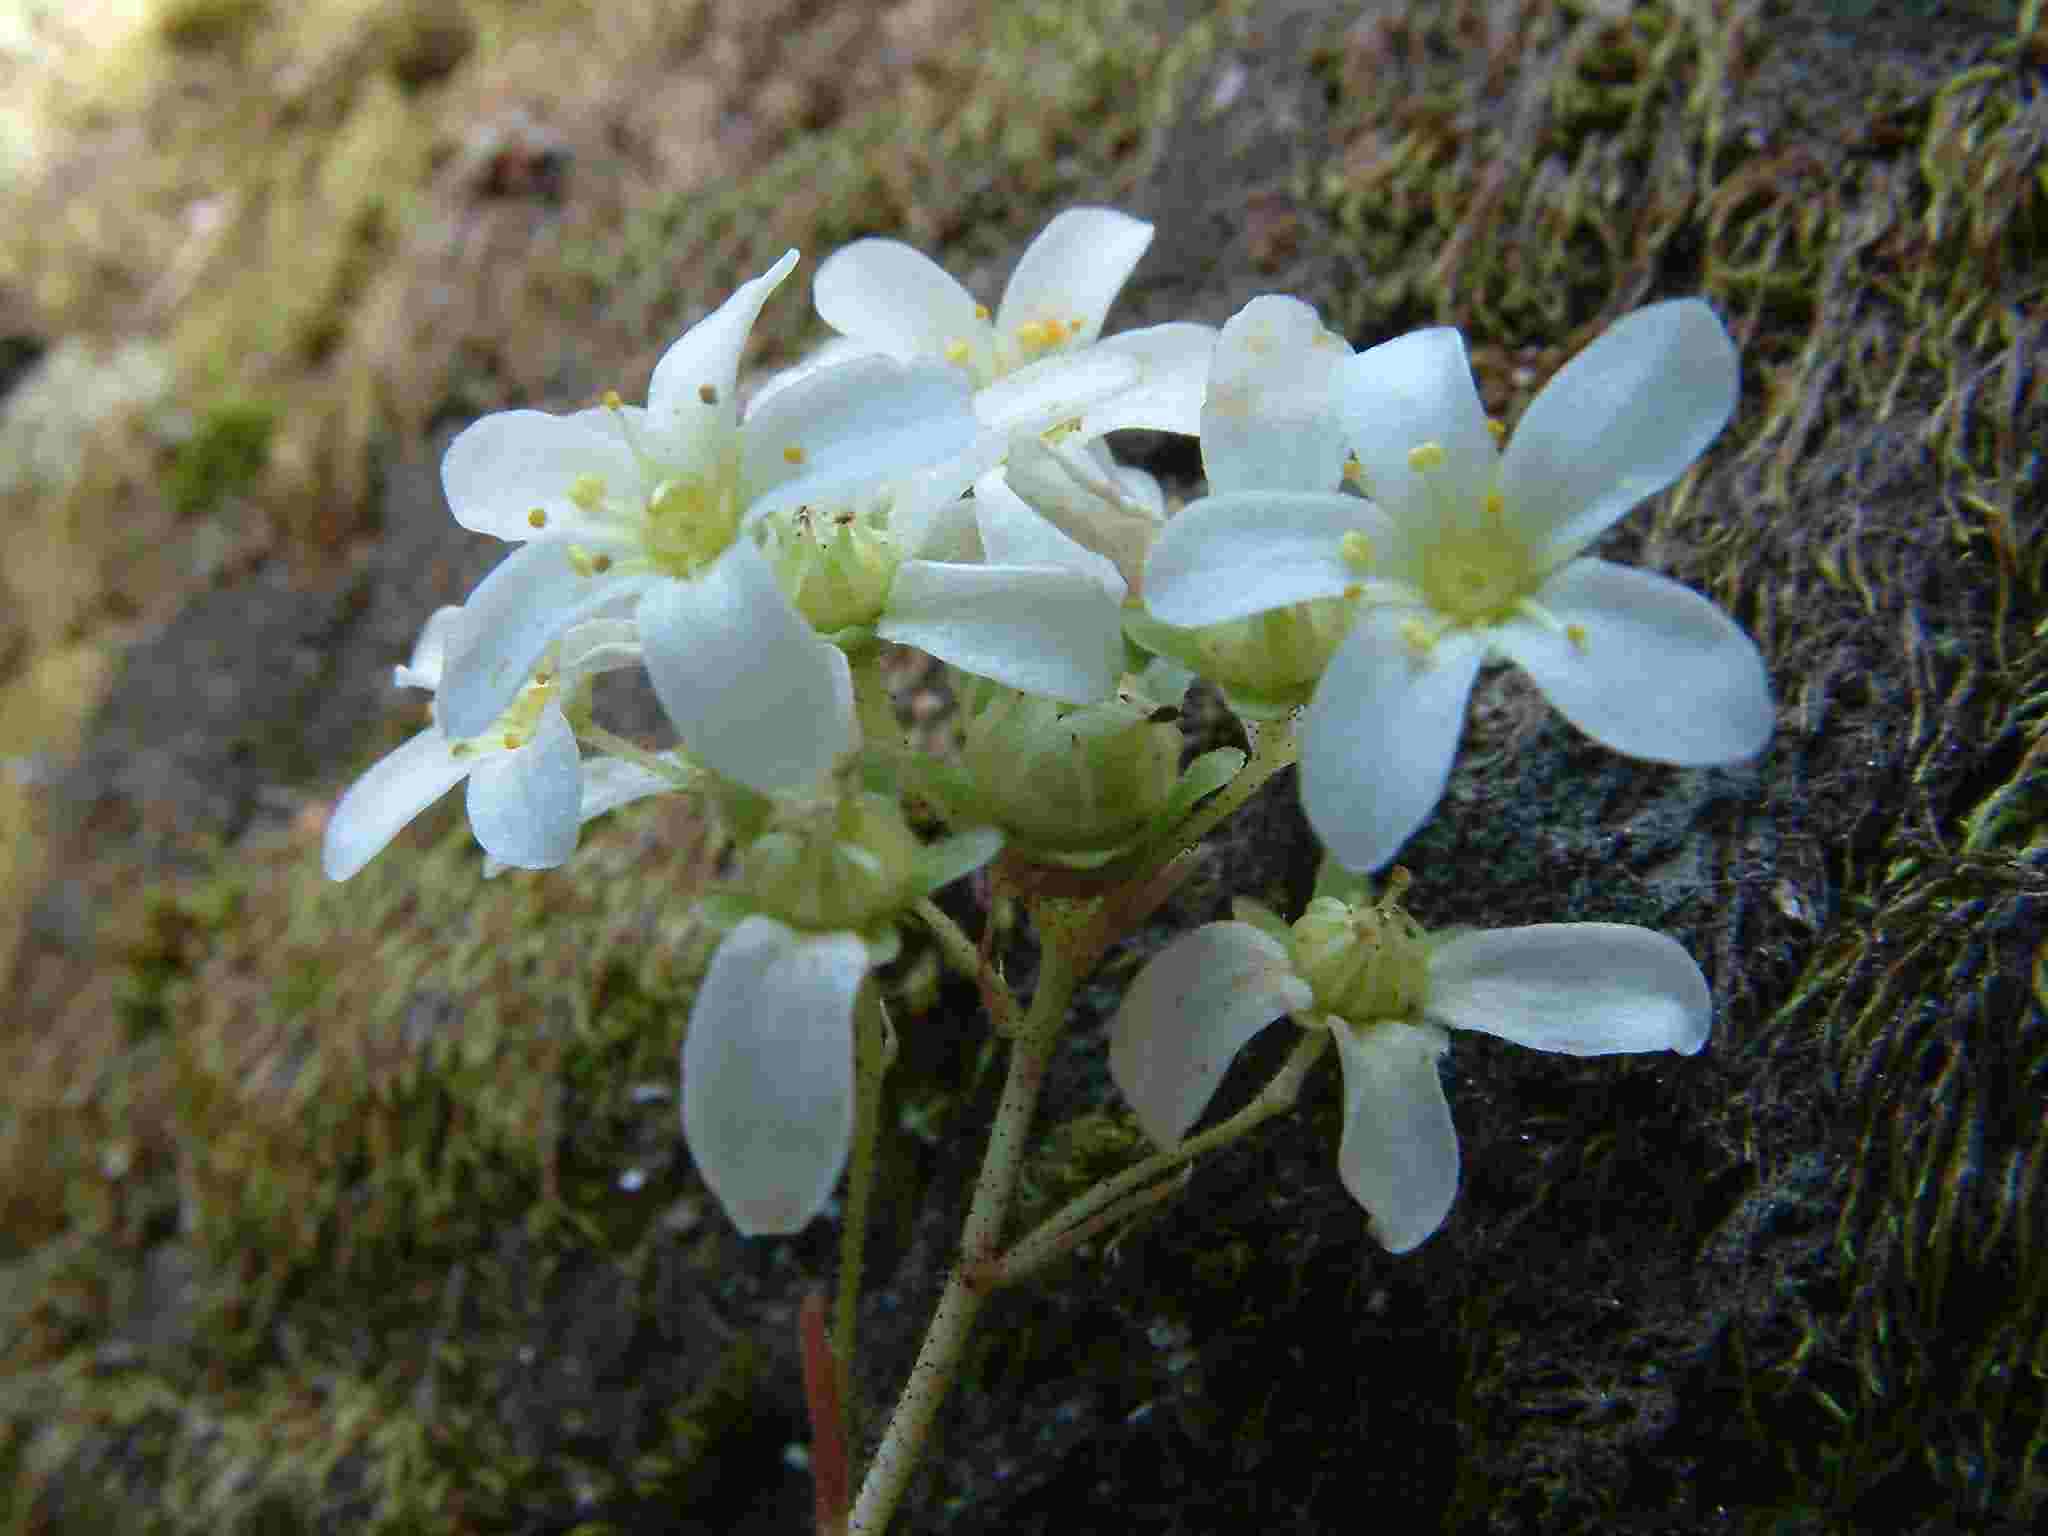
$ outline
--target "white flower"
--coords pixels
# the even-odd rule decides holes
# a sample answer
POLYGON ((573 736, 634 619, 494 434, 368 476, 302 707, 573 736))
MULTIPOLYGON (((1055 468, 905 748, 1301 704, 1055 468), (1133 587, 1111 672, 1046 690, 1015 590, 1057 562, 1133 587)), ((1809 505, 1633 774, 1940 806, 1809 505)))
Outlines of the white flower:
MULTIPOLYGON (((447 732, 436 704, 437 721, 373 765, 344 795, 329 819, 323 845, 323 867, 330 880, 347 881, 444 792, 466 779, 471 830, 493 864, 523 868, 550 868, 565 861, 576 846, 584 775, 576 739, 561 704, 582 678, 638 660, 629 625, 617 620, 593 620, 572 630, 542 658, 507 708, 482 731, 461 737, 447 732)), ((425 624, 410 662, 394 669, 398 685, 434 690, 441 684, 446 657, 465 642, 470 616, 453 606, 440 609, 425 624)))
POLYGON ((1433 809, 1449 773, 1471 685, 1483 660, 1496 653, 1522 666, 1569 721, 1604 745, 1632 756, 1689 767, 1729 762, 1760 752, 1773 726, 1768 680, 1757 649, 1721 611, 1677 582, 1580 555, 1618 517, 1680 476, 1731 416, 1739 372, 1732 344, 1707 304, 1682 299, 1627 315, 1568 364, 1532 402, 1504 455, 1476 394, 1460 334, 1446 327, 1413 333, 1337 364, 1339 418, 1370 500, 1321 493, 1293 479, 1279 491, 1239 488, 1198 502, 1167 524, 1147 565, 1145 594, 1153 614, 1172 626, 1207 626, 1320 598, 1356 602, 1359 616, 1330 659, 1310 701, 1300 750, 1303 803, 1318 837, 1352 869, 1383 866, 1433 809))
POLYGON ((821 319, 852 342, 902 360, 942 360, 963 370, 976 386, 975 409, 983 424, 999 434, 1036 433, 1075 420, 1084 439, 1129 426, 1194 434, 1215 330, 1192 323, 1172 323, 1098 339, 1106 312, 1151 240, 1153 226, 1111 209, 1075 207, 1056 216, 1024 252, 993 315, 937 264, 907 244, 882 238, 857 241, 826 258, 815 279, 814 300, 821 319))
POLYGON ((1705 980, 1683 948, 1663 934, 1615 924, 1539 925, 1429 940, 1399 910, 1318 899, 1291 932, 1272 919, 1209 924, 1167 945, 1134 981, 1110 1027, 1112 1076, 1147 1132, 1162 1145, 1178 1141, 1199 1118, 1239 1048, 1276 1017, 1289 1012, 1306 1027, 1329 1027, 1337 1044, 1344 1087, 1339 1177, 1370 1216, 1375 1238, 1397 1254, 1416 1247, 1441 1225, 1457 1192, 1459 1160, 1456 1135, 1437 1070, 1453 1028, 1479 1031, 1538 1049, 1582 1056, 1667 1049, 1695 1054, 1708 1038, 1712 1004, 1705 980))
POLYGON ((1105 440, 1069 436, 1053 442, 1027 436, 1014 439, 1002 475, 1007 488, 1059 530, 1084 547, 1110 559, 1129 593, 1139 591, 1146 556, 1166 517, 1165 498, 1157 480, 1146 471, 1116 463, 1105 440))
POLYGON ((817 635, 783 595, 749 525, 772 513, 840 495, 965 451, 977 430, 957 373, 939 364, 912 368, 875 356, 823 370, 783 388, 739 424, 734 393, 740 353, 761 306, 797 262, 794 250, 679 339, 656 365, 645 410, 615 404, 565 417, 521 410, 485 417, 456 438, 443 463, 444 486, 457 520, 470 529, 525 543, 476 588, 467 605, 475 621, 469 650, 451 657, 441 705, 451 731, 479 731, 504 708, 551 639, 585 616, 630 602, 653 685, 693 760, 764 793, 811 786, 854 741, 852 692, 845 656, 817 635))
POLYGON ((721 943, 696 997, 682 1051, 682 1121, 687 1146, 708 1186, 745 1236, 795 1233, 811 1220, 828 1200, 847 1156, 854 1116, 853 1054, 856 1003, 867 971, 899 952, 892 921, 907 905, 988 861, 1001 847, 1001 836, 986 827, 920 846, 894 801, 873 794, 819 804, 785 803, 783 820, 747 848, 729 904, 748 909, 721 943))

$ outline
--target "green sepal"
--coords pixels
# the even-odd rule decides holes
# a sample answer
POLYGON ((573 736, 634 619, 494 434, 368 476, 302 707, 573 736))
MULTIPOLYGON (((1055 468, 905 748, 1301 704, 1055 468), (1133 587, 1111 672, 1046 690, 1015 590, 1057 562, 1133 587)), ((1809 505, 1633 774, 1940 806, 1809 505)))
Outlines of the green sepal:
POLYGON ((1284 945, 1288 943, 1291 931, 1290 925, 1268 906, 1248 898, 1237 897, 1232 900, 1232 915, 1235 920, 1253 926, 1284 945))
POLYGON ((982 867, 1001 852, 1005 836, 999 828, 985 826, 970 828, 925 846, 915 861, 916 879, 928 894, 982 867))

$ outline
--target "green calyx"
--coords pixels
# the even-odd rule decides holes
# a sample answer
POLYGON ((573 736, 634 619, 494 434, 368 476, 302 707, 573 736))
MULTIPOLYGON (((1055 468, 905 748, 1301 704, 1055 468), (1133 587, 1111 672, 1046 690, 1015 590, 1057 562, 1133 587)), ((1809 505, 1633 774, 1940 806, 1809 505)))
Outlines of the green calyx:
POLYGON ((1333 895, 1317 895, 1289 931, 1288 941, 1294 969, 1313 989, 1318 1010, 1359 1024, 1408 1019, 1418 1016, 1426 996, 1429 940, 1421 925, 1398 904, 1409 881, 1404 871, 1396 869, 1378 900, 1352 903, 1333 895))
POLYGON ((1355 619, 1356 602, 1346 597, 1331 597, 1283 607, 1220 624, 1188 629, 1167 625, 1142 610, 1128 610, 1125 617, 1126 636, 1149 652, 1171 658, 1218 685, 1235 711, 1251 718, 1276 720, 1308 702, 1327 663, 1355 619))

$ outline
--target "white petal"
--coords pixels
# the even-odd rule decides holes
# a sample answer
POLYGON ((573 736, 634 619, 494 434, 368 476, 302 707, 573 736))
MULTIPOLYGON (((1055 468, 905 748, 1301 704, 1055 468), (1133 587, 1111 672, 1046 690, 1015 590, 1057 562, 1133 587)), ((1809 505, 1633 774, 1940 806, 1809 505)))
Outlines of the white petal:
MULTIPOLYGON (((435 708, 443 730, 453 739, 472 737, 488 729, 524 685, 549 645, 573 624, 601 615, 659 578, 649 574, 578 575, 563 544, 548 542, 526 545, 503 560, 471 594, 466 604, 467 648, 448 657, 435 708)), ((629 552, 625 546, 611 546, 621 557, 629 552)))
POLYGON ((854 743, 851 677, 844 653, 820 638, 781 593, 765 556, 744 538, 695 579, 663 581, 642 597, 638 617, 648 674, 689 755, 715 772, 763 793, 809 790, 854 743))
POLYGON ((873 238, 857 241, 833 253, 821 264, 814 282, 814 303, 820 317, 835 331, 902 360, 943 357, 951 345, 964 344, 970 352, 965 364, 978 376, 986 376, 993 366, 992 337, 988 321, 977 314, 975 298, 929 257, 902 242, 873 238))
POLYGON ((472 834, 489 855, 507 866, 531 869, 552 868, 566 861, 575 850, 579 822, 580 794, 580 755, 575 736, 558 708, 550 707, 542 712, 532 740, 516 750, 483 757, 471 774, 466 798, 472 834))
POLYGON ((682 1118, 686 1142, 703 1178, 745 1236, 792 1234, 806 1225, 828 1201, 847 1157, 853 1121, 853 1010, 867 966, 867 950, 858 936, 848 933, 802 935, 764 916, 743 919, 720 945, 701 984, 682 1050, 682 1118))
POLYGON ((1153 226, 1116 210, 1086 207, 1066 210, 1052 219, 1024 252, 1012 274, 996 314, 996 328, 1001 335, 1013 336, 1020 326, 1034 322, 1057 322, 1065 328, 1075 321, 1081 322, 1067 344, 1085 344, 1096 340, 1107 311, 1151 241, 1153 226))
POLYGON ((1447 1049, 1448 1037, 1432 1026, 1388 1022, 1359 1029, 1341 1023, 1334 1026, 1344 1081, 1344 1127, 1339 1152, 1339 1174, 1346 1188, 1369 1214, 1374 1237, 1392 1253, 1406 1253, 1439 1229, 1455 1198, 1460 1175, 1457 1137, 1439 1077, 1438 1062, 1447 1049))
MULTIPOLYGON (((579 821, 586 823, 623 806, 654 795, 675 792, 678 784, 670 777, 621 758, 595 757, 583 763, 579 821)), ((683 760, 677 753, 660 754, 664 760, 683 766, 683 760)))
POLYGON ((394 681, 397 686, 435 690, 439 688, 447 657, 466 643, 464 611, 459 605, 444 605, 429 616, 416 642, 409 663, 401 664, 394 669, 394 681))
POLYGON ((1202 409, 1217 332, 1214 327, 1188 322, 1176 322, 1117 333, 1096 343, 1097 350, 1132 359, 1140 369, 1137 380, 1121 393, 1089 409, 1082 417, 1080 437, 1097 440, 1106 432, 1135 428, 1195 435, 1201 431, 1202 409))
POLYGON ((1136 386, 1142 377, 1140 365, 1134 358, 1093 346, 1047 357, 1011 372, 978 392, 972 403, 982 425, 1000 433, 1040 432, 1066 421, 1083 418, 1086 412, 1136 386))
POLYGON ((998 479, 1005 488, 1069 537, 1110 559, 1127 589, 1142 579, 1144 561, 1164 519, 1164 500, 1156 481, 1145 472, 1116 465, 1101 440, 1079 445, 1071 437, 1054 446, 1035 436, 1021 435, 1013 439, 1009 458, 998 479))
POLYGON ((329 818, 323 841, 323 869, 329 880, 344 881, 352 877, 392 840, 400 830, 469 772, 470 762, 453 757, 453 743, 437 728, 430 726, 378 761, 346 791, 329 818))
POLYGON ((1150 1137, 1164 1146, 1178 1141, 1200 1117, 1238 1051, 1257 1032, 1282 1015, 1311 1006, 1313 991, 1290 968, 1286 946, 1253 926, 1236 921, 1209 924, 1177 938, 1150 961, 1130 985, 1109 1028, 1111 1076, 1150 1137))
POLYGON ((799 254, 792 248, 763 275, 742 285, 717 309, 686 331, 658 361, 649 384, 648 418, 672 470, 694 470, 713 461, 738 418, 735 394, 739 363, 751 330, 768 298, 796 266, 799 254))
POLYGON ((830 502, 878 483, 949 459, 971 448, 978 432, 969 385, 958 370, 937 362, 906 365, 884 357, 868 357, 825 369, 774 395, 742 427, 742 476, 749 518, 805 503, 830 502))
POLYGON ((562 635, 557 674, 565 681, 640 665, 642 660, 637 628, 630 617, 596 619, 574 625, 562 635))
POLYGON ((1341 362, 1336 370, 1339 411, 1344 433, 1365 472, 1367 493, 1404 523, 1438 524, 1450 517, 1482 518, 1485 494, 1493 488, 1500 460, 1472 376, 1463 338, 1454 328, 1438 327, 1410 333, 1341 362), (1420 468, 1410 462, 1410 453, 1426 444, 1438 445, 1445 456, 1435 468, 1420 468))
POLYGON ((1481 639, 1455 629, 1441 636, 1427 656, 1418 657, 1400 633, 1413 611, 1368 607, 1336 650, 1311 700, 1302 726, 1300 776, 1302 806, 1317 837, 1341 864, 1354 871, 1375 871, 1393 859, 1404 842, 1424 823, 1442 796, 1463 727, 1469 693, 1485 651, 1481 639))
POLYGON ((822 343, 797 363, 774 373, 749 389, 741 419, 765 406, 775 395, 823 370, 876 354, 876 348, 850 337, 839 336, 822 343))
POLYGON ((1692 767, 1728 763, 1754 756, 1767 745, 1775 721, 1766 668, 1754 644, 1722 610, 1687 587, 1650 572, 1585 558, 1559 570, 1539 589, 1535 600, 1551 617, 1583 634, 1583 642, 1526 619, 1514 620, 1495 631, 1495 644, 1529 673, 1554 706, 1579 729, 1614 751, 1647 760, 1692 767))
POLYGON ((1003 438, 984 430, 964 453, 893 481, 888 489, 888 527, 899 551, 906 556, 939 559, 966 559, 975 539, 972 503, 964 497, 980 475, 1003 460, 1003 438))
POLYGON ((978 534, 987 564, 993 565, 1053 565, 1091 577, 1119 606, 1125 597, 1125 584, 1114 562, 1077 541, 1038 513, 1011 489, 1000 469, 984 476, 977 484, 973 504, 978 534))
POLYGON ((1393 534, 1385 514, 1360 498, 1329 493, 1238 493, 1197 500, 1165 523, 1146 561, 1143 589, 1149 610, 1165 623, 1189 628, 1224 622, 1301 601, 1339 595, 1362 575, 1341 557, 1344 535, 1357 531, 1376 543, 1392 541, 1393 534))
POLYGON ((616 496, 639 496, 643 478, 641 466, 624 438, 582 418, 564 418, 531 409, 489 414, 455 437, 441 462, 443 487, 456 521, 465 528, 519 543, 537 538, 598 538, 614 531, 578 507, 570 493, 578 479, 594 475, 616 496), (537 508, 544 519, 537 527, 530 518, 537 508))
POLYGON ((1348 449, 1345 430, 1336 416, 1335 368, 1353 353, 1347 342, 1324 328, 1313 307, 1293 298, 1270 295, 1255 298, 1224 325, 1210 366, 1207 398, 1201 412, 1202 453, 1211 496, 1253 490, 1334 492, 1340 483, 1348 449))
POLYGON ((1449 940, 1431 954, 1425 1016, 1446 1027, 1480 1031, 1535 1049, 1581 1056, 1669 1050, 1689 1055, 1701 1050, 1710 1032, 1712 1005, 1708 983, 1684 947, 1666 935, 1635 926, 1601 923, 1543 925, 1468 933, 1449 940))
POLYGON ((1561 560, 1583 548, 1633 506, 1675 481, 1718 434, 1734 412, 1739 387, 1739 364, 1733 344, 1712 309, 1699 299, 1654 304, 1624 317, 1573 358, 1536 396, 1516 426, 1502 465, 1502 488, 1510 516, 1531 542, 1561 560))
POLYGON ((906 561, 898 568, 878 634, 885 639, 918 647, 954 666, 1020 690, 1076 704, 1094 703, 1113 692, 1124 663, 1120 606, 1094 575, 1053 566, 1002 566, 906 561))

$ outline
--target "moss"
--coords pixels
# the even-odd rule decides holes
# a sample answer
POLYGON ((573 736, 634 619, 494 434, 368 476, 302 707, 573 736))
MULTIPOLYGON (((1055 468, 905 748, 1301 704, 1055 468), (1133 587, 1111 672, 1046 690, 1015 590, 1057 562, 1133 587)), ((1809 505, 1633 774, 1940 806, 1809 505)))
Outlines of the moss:
POLYGON ((226 402, 209 410, 191 437, 176 449, 169 471, 168 495, 179 516, 200 515, 253 484, 266 465, 277 420, 274 408, 255 402, 226 402))

